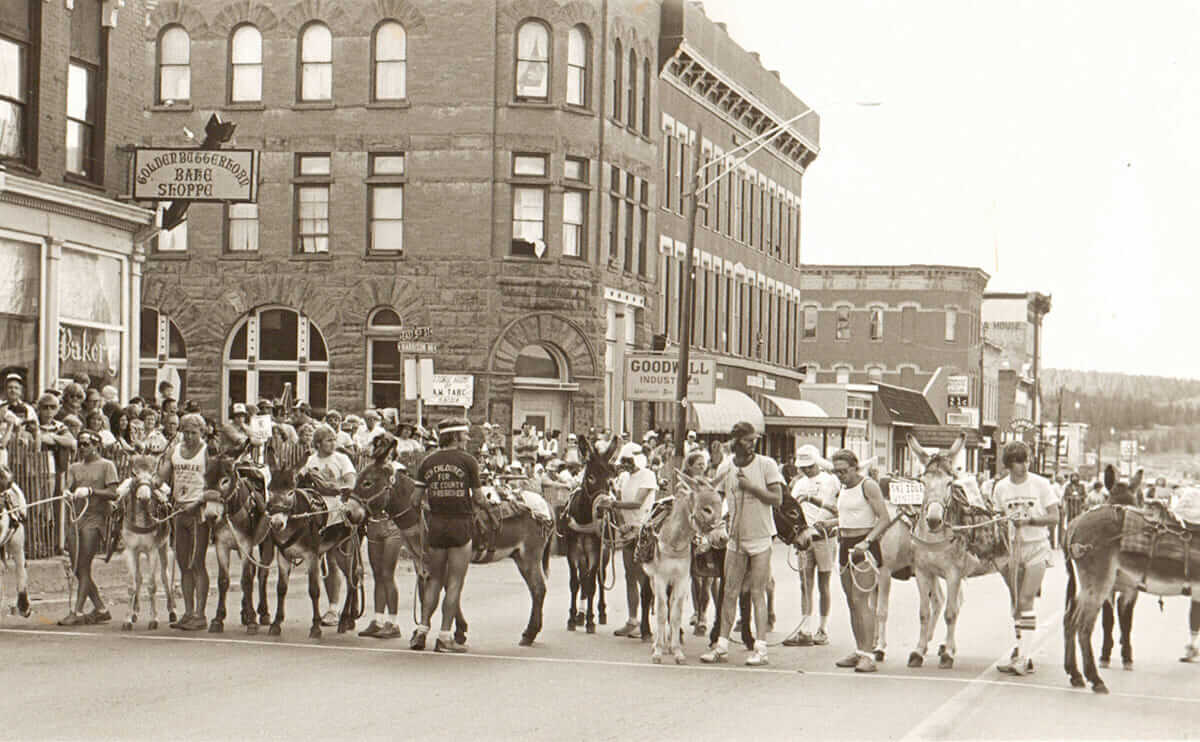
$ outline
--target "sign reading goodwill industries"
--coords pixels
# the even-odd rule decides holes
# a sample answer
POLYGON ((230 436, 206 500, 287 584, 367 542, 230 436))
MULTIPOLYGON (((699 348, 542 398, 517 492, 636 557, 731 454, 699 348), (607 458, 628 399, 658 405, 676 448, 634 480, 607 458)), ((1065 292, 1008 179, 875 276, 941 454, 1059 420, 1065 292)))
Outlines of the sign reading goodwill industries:
POLYGON ((138 200, 180 200, 206 202, 253 202, 256 197, 257 173, 257 154, 254 150, 239 149, 205 150, 184 148, 174 149, 136 148, 134 157, 133 178, 133 199, 138 200))
MULTIPOLYGON (((654 353, 629 353, 625 358, 625 400, 632 401, 671 402, 676 400, 677 376, 680 362, 677 356, 654 353)), ((689 373, 687 398, 690 403, 715 403, 716 362, 714 358, 692 356, 689 361, 689 373)))

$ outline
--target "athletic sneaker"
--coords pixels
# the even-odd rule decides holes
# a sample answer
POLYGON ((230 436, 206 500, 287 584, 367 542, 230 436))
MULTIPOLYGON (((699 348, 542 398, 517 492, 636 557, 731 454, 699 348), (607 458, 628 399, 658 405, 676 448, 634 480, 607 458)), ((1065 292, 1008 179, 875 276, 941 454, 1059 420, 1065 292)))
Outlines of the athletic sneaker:
POLYGON ((452 641, 444 641, 440 638, 435 641, 435 652, 442 653, 464 653, 468 651, 468 646, 452 641))
POLYGON ((1200 658, 1200 649, 1190 644, 1185 649, 1185 653, 1180 659, 1181 662, 1192 662, 1200 658))
POLYGON ((865 655, 860 655, 854 669, 858 673, 873 673, 877 671, 877 666, 873 658, 865 655))
POLYGON ((93 624, 105 623, 111 621, 112 617, 109 611, 105 610, 93 610, 91 613, 87 614, 88 623, 93 624))
POLYGON ((179 628, 185 631, 200 631, 204 630, 209 626, 205 616, 198 614, 193 614, 192 616, 184 619, 180 622, 179 628))
POLYGON ((382 628, 378 622, 374 620, 371 620, 367 628, 357 633, 361 637, 379 637, 382 628))
POLYGON ((700 658, 701 662, 708 664, 724 663, 728 661, 728 651, 716 646, 708 652, 701 655, 700 658))
POLYGON ((402 636, 402 632, 394 623, 386 622, 376 635, 376 638, 385 639, 394 639, 402 636))
POLYGON ((797 631, 782 641, 783 646, 793 647, 800 646, 812 646, 815 642, 813 636, 806 632, 802 631, 797 631))
POLYGON ((1031 674, 1034 672, 1034 665, 1031 659, 1021 657, 1017 656, 1008 663, 997 666, 997 670, 1002 673, 1020 676, 1031 674))
POLYGON ((829 644, 829 639, 825 631, 820 629, 812 636, 812 641, 814 645, 823 646, 829 644))
POLYGON ((60 626, 73 626, 86 625, 87 621, 85 616, 75 613, 71 613, 56 623, 60 626))
POLYGON ((765 642, 758 642, 755 648, 747 658, 744 664, 748 666, 764 666, 769 664, 765 642))
POLYGON ((330 627, 338 625, 339 621, 339 617, 338 613, 331 609, 321 616, 321 626, 330 627))
POLYGON ((861 656, 855 652, 835 662, 835 666, 842 668, 856 668, 856 667, 861 656))
POLYGON ((409 649, 417 651, 424 650, 426 647, 426 641, 427 633, 418 629, 415 629, 410 638, 409 649))
POLYGON ((622 627, 614 631, 614 636, 636 638, 640 637, 640 630, 638 624, 635 622, 629 621, 622 627))

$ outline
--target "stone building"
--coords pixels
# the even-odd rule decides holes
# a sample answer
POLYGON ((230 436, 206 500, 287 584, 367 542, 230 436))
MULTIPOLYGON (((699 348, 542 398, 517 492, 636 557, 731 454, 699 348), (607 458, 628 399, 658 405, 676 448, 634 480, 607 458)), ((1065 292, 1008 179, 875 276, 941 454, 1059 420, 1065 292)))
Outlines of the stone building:
POLYGON ((75 0, 67 3, 38 0, 0 0, 0 277, 0 374, 20 373, 30 399, 76 374, 86 373, 94 386, 113 385, 126 399, 137 387, 136 339, 138 332, 143 243, 153 233, 154 213, 123 201, 128 173, 125 149, 134 142, 142 120, 138 91, 146 87, 147 71, 141 64, 141 0, 75 0))
MULTIPOLYGON (((178 376, 186 396, 226 415, 232 402, 279 394, 288 381, 314 407, 402 406, 411 417, 414 403, 405 400, 399 343, 428 343, 436 374, 473 377, 472 419, 566 431, 603 425, 640 434, 652 421, 650 405, 625 403, 620 358, 627 349, 649 349, 663 329, 663 199, 677 195, 663 184, 664 159, 676 135, 663 130, 663 95, 679 96, 678 85, 658 73, 677 56, 664 44, 665 20, 685 13, 681 2, 511 0, 259 0, 159 2, 146 18, 143 62, 155 80, 142 103, 148 118, 143 145, 191 146, 189 136, 213 111, 238 124, 233 146, 261 152, 257 204, 193 204, 184 225, 160 237, 149 255, 143 312, 167 343, 143 333, 143 383, 178 376)), ((755 87, 774 79, 742 50, 719 58, 722 78, 755 87)), ((742 107, 741 137, 764 124, 742 107)), ((696 27, 716 28, 689 4, 696 27)), ((775 80, 768 99, 780 101, 782 87, 775 80)))

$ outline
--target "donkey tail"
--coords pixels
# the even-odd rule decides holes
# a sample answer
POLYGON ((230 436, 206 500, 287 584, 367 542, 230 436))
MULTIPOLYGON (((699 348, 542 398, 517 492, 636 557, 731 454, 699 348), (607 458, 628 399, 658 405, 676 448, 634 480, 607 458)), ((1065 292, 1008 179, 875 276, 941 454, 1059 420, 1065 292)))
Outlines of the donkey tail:
POLYGON ((1072 613, 1076 600, 1076 576, 1072 558, 1068 541, 1069 539, 1064 538, 1063 548, 1064 564, 1068 576, 1068 580, 1065 592, 1065 597, 1064 618, 1069 617, 1072 613))
POLYGON ((550 563, 551 553, 556 540, 552 532, 545 540, 541 561, 543 573, 548 579, 550 572, 550 563))

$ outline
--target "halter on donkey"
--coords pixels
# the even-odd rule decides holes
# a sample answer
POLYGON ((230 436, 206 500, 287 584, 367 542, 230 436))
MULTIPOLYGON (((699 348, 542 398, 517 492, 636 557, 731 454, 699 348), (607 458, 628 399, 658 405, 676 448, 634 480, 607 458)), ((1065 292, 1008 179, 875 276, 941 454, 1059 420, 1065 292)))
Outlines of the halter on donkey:
POLYGON ((132 462, 132 476, 119 486, 117 504, 126 563, 130 574, 129 613, 121 629, 131 631, 141 609, 140 597, 142 580, 141 557, 145 556, 148 563, 148 592, 149 620, 146 628, 153 630, 158 628, 156 605, 156 576, 161 575, 167 598, 168 613, 173 621, 175 616, 174 569, 168 565, 168 545, 170 538, 170 521, 173 515, 165 494, 154 492, 153 482, 157 459, 152 456, 134 456, 132 462))
POLYGON ((578 444, 585 466, 581 487, 572 492, 558 524, 558 534, 565 540, 571 593, 570 609, 567 627, 572 632, 580 625, 585 625, 587 633, 595 633, 596 623, 593 618, 594 599, 599 592, 598 623, 603 626, 607 622, 605 598, 606 561, 610 562, 616 549, 614 535, 616 531, 611 509, 606 511, 602 517, 596 510, 597 497, 609 494, 611 483, 617 474, 615 463, 620 447, 619 439, 611 441, 607 450, 601 454, 586 437, 580 437, 578 444), (587 601, 586 613, 577 609, 577 597, 587 601), (578 530, 570 526, 571 519, 586 530, 578 530))
POLYGON ((270 624, 266 593, 266 581, 274 555, 274 542, 267 538, 266 498, 256 471, 243 470, 229 457, 214 458, 210 485, 218 494, 217 500, 206 503, 205 516, 213 524, 218 570, 218 607, 209 629, 210 633, 221 633, 226 615, 226 597, 230 582, 230 555, 235 548, 242 556, 241 584, 242 596, 241 620, 248 634, 256 634, 259 626, 270 624), (259 609, 256 617, 254 606, 254 585, 257 578, 259 609))

